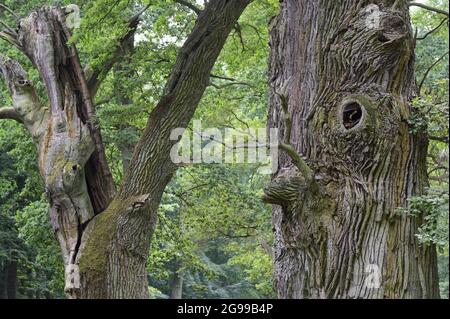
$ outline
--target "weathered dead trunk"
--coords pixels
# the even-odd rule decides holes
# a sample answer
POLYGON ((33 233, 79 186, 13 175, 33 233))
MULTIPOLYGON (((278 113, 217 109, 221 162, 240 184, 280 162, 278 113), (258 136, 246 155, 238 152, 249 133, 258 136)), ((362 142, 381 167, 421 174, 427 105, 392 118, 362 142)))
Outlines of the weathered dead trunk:
POLYGON ((265 200, 273 204, 273 223, 275 231, 274 258, 276 288, 279 298, 439 298, 435 246, 420 246, 415 235, 422 220, 399 212, 396 208, 405 207, 408 198, 422 192, 427 183, 425 156, 427 151, 427 140, 424 134, 412 134, 407 122, 413 111, 409 102, 415 93, 414 70, 414 50, 407 3, 402 0, 357 1, 353 0, 338 1, 284 0, 278 17, 272 21, 270 71, 269 80, 271 88, 269 126, 283 128, 285 143, 291 144, 301 157, 297 158, 288 152, 280 153, 278 171, 265 192, 265 200), (310 169, 305 169, 301 164, 307 164, 310 169), (290 119, 293 128, 288 131, 290 119), (283 105, 288 110, 284 116, 283 105))
POLYGON ((0 70, 7 82, 13 101, 13 108, 2 109, 0 119, 14 119, 24 124, 33 137, 38 149, 40 173, 43 177, 51 208, 50 214, 51 222, 61 246, 66 270, 66 294, 72 298, 146 298, 148 294, 146 267, 150 239, 155 227, 158 206, 165 187, 177 168, 170 160, 170 151, 177 141, 169 139, 173 129, 187 126, 197 107, 202 95, 208 84, 211 70, 230 32, 250 0, 211 0, 200 13, 192 32, 181 49, 166 87, 165 95, 151 113, 142 137, 137 145, 120 189, 114 197, 114 186, 105 157, 99 128, 96 126, 91 96, 98 90, 101 80, 122 55, 121 47, 135 31, 139 20, 139 14, 130 19, 130 30, 121 40, 119 46, 102 70, 94 70, 88 81, 82 70, 75 45, 67 45, 71 34, 66 27, 63 9, 56 7, 44 7, 34 11, 27 17, 21 20, 19 28, 0 35, 13 43, 28 56, 38 70, 45 85, 50 103, 50 109, 42 107, 32 84, 28 81, 26 73, 17 62, 0 56, 0 70))

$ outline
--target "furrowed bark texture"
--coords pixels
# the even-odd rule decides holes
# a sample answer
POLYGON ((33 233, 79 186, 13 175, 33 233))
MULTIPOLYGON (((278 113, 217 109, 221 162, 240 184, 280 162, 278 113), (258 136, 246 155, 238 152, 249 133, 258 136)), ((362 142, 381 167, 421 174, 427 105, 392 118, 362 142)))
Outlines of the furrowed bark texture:
POLYGON ((264 199, 273 204, 273 223, 275 232, 274 257, 276 290, 280 298, 439 298, 435 246, 420 246, 415 236, 422 219, 397 212, 397 207, 405 207, 408 198, 422 192, 427 183, 425 158, 427 150, 427 136, 411 133, 407 122, 413 111, 409 102, 415 91, 413 38, 406 1, 379 1, 283 0, 280 15, 271 22, 271 48, 269 80, 271 88, 269 127, 285 128, 280 95, 288 102, 288 112, 292 118, 291 143, 313 171, 313 180, 302 175, 285 153, 280 153, 278 171, 266 189, 264 199))

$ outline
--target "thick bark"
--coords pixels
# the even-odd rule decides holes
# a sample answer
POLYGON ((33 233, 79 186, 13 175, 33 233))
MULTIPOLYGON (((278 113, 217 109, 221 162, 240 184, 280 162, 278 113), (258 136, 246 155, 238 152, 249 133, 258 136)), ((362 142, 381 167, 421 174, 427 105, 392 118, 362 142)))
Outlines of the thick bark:
POLYGON ((439 298, 435 246, 420 246, 415 235, 422 219, 397 212, 397 208, 405 206, 408 198, 421 193, 427 184, 425 155, 427 151, 427 140, 424 134, 411 134, 407 122, 413 111, 409 102, 415 93, 413 38, 406 1, 364 1, 348 0, 342 1, 284 0, 279 16, 272 21, 270 69, 269 80, 271 88, 269 127, 286 128, 282 107, 285 100, 292 125, 289 142, 311 170, 311 176, 305 176, 286 151, 280 154, 278 171, 266 189, 264 199, 273 204, 273 223, 275 232, 274 257, 276 290, 280 298, 439 298))

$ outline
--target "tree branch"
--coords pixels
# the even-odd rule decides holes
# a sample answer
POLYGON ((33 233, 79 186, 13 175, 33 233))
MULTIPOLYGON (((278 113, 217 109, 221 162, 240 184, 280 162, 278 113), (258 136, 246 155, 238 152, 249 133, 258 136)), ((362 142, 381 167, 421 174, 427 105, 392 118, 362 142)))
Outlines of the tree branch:
POLYGON ((190 9, 198 15, 200 15, 201 14, 203 10, 202 10, 193 4, 187 1, 183 0, 175 0, 174 2, 186 7, 190 9))
POLYGON ((18 36, 15 30, 10 27, 9 25, 4 22, 0 20, 0 24, 1 24, 7 29, 2 32, 7 32, 9 34, 14 37, 18 37, 18 36))
POLYGON ((421 90, 424 83, 429 73, 432 69, 434 67, 447 55, 448 55, 450 51, 447 51, 447 52, 437 59, 426 71, 418 87, 418 93, 419 97, 421 94, 421 90))
POLYGON ((215 78, 225 80, 234 82, 237 81, 236 79, 224 76, 217 75, 213 74, 210 74, 211 79, 212 78, 215 78))
POLYGON ((14 120, 20 123, 23 123, 22 117, 17 113, 13 107, 2 107, 4 108, 0 108, 0 119, 7 119, 14 120))
POLYGON ((122 37, 119 41, 119 43, 115 50, 105 62, 94 70, 91 71, 89 76, 87 80, 89 90, 92 98, 94 98, 102 82, 113 66, 125 56, 127 52, 125 49, 128 41, 134 41, 134 36, 138 26, 140 22, 140 18, 143 13, 150 7, 150 3, 141 10, 129 19, 128 24, 128 30, 122 37))
POLYGON ((247 124, 249 123, 247 123, 238 117, 236 113, 232 110, 229 111, 232 113, 232 114, 236 119, 238 121, 242 124, 244 124, 248 130, 250 130, 250 126, 247 124))
POLYGON ((239 81, 236 79, 223 76, 220 76, 211 74, 210 77, 228 81, 231 83, 220 85, 216 84, 211 81, 210 81, 209 85, 212 86, 217 89, 221 89, 226 88, 230 86, 237 85, 241 85, 250 87, 254 87, 253 85, 246 82, 239 81))
POLYGON ((242 48, 242 52, 245 52, 246 48, 245 46, 245 42, 242 33, 241 27, 238 22, 236 24, 234 28, 234 29, 239 38, 242 48))
POLYGON ((444 182, 448 181, 449 175, 450 174, 443 174, 445 175, 435 176, 429 176, 428 178, 431 180, 439 182, 444 182))
POLYGON ((21 49, 21 45, 17 38, 16 34, 12 33, 7 30, 3 30, 1 31, 0 32, 0 39, 2 39, 6 41, 16 47, 20 49, 21 49))
MULTIPOLYGON (((0 24, 4 26, 7 29, 1 30, 0 31, 0 38, 5 40, 11 44, 19 48, 20 50, 20 44, 18 40, 18 35, 16 31, 3 21, 0 20, 0 24)), ((8 7, 5 5, 0 3, 0 12, 2 11, 6 11, 12 15, 16 21, 17 23, 20 19, 19 16, 12 10, 8 7)))
POLYGON ((299 170, 302 173, 306 180, 311 181, 313 177, 313 173, 311 169, 299 154, 294 148, 292 145, 288 144, 280 143, 278 147, 282 150, 291 158, 292 162, 299 170))
POLYGON ((438 8, 432 7, 422 3, 414 2, 409 2, 408 6, 414 6, 422 8, 433 12, 445 15, 448 17, 449 17, 449 13, 446 11, 438 8))
POLYGON ((0 3, 0 11, 6 11, 10 13, 14 17, 16 21, 19 21, 20 19, 20 17, 11 9, 7 6, 3 4, 0 3))
POLYGON ((223 89, 232 86, 236 85, 240 85, 245 86, 252 87, 254 86, 250 84, 245 82, 233 82, 222 85, 219 85, 212 82, 210 82, 209 85, 217 89, 223 89))

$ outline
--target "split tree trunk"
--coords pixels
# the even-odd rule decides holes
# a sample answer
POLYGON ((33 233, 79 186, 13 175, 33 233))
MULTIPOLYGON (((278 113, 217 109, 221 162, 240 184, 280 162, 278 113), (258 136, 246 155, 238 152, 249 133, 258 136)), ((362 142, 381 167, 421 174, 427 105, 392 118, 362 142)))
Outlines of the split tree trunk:
POLYGON ((181 127, 187 127, 209 82, 210 72, 229 34, 243 11, 252 0, 211 0, 201 12, 193 29, 181 50, 166 86, 165 94, 151 114, 142 137, 136 147, 120 189, 116 194, 105 156, 100 131, 95 122, 92 99, 105 75, 121 56, 122 46, 135 31, 139 20, 139 14, 130 20, 130 31, 121 40, 121 44, 103 69, 93 71, 88 80, 82 70, 75 45, 67 45, 70 33, 66 26, 64 13, 61 8, 48 6, 35 10, 27 17, 21 20, 18 30, 9 30, 0 34, 26 54, 38 70, 45 85, 50 103, 48 110, 40 104, 35 90, 26 73, 17 62, 0 56, 0 72, 6 80, 13 100, 13 108, 0 109, 0 119, 13 119, 23 123, 33 137, 38 149, 40 172, 43 178, 50 204, 51 223, 61 246, 66 272, 65 290, 69 298, 148 298, 148 286, 146 266, 150 242, 156 223, 158 206, 165 187, 177 169, 170 159, 170 150, 178 141, 170 140, 171 130, 181 127))
POLYGON ((264 199, 273 204, 273 223, 275 232, 274 255, 276 290, 280 298, 439 298, 435 246, 420 246, 415 235, 422 220, 400 212, 396 208, 407 206, 407 198, 421 193, 427 184, 426 167, 427 139, 424 133, 412 134, 407 122, 413 111, 409 103, 415 92, 414 69, 414 49, 407 2, 383 0, 373 1, 283 0, 280 14, 272 21, 270 69, 269 80, 271 88, 269 127, 279 127, 287 131, 286 118, 282 110, 285 102, 292 122, 292 130, 284 132, 284 136, 302 158, 294 162, 285 152, 279 154, 279 169, 266 189, 264 199), (303 162, 309 165, 309 169, 300 169, 303 162))

